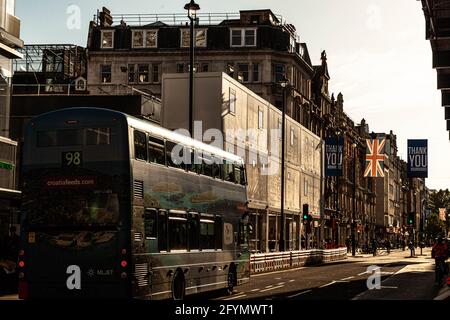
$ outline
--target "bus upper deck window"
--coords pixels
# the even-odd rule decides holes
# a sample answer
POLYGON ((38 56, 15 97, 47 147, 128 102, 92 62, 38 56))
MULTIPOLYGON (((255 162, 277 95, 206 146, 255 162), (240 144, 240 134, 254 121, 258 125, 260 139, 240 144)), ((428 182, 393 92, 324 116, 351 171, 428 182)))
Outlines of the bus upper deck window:
POLYGON ((237 166, 234 166, 234 173, 235 181, 233 181, 237 184, 241 184, 242 183, 241 178, 242 180, 241 172, 242 174, 241 168, 237 166))
POLYGON ((144 218, 144 222, 145 234, 146 239, 156 238, 157 236, 157 211, 153 209, 149 210, 146 210, 144 218))
POLYGON ((246 175, 246 171, 244 166, 241 166, 240 173, 241 173, 241 177, 240 179, 241 185, 244 185, 244 187, 247 183, 246 175))
POLYGON ((166 157, 167 165, 171 167, 178 168, 184 168, 184 148, 180 145, 170 141, 166 141, 166 157))
POLYGON ((234 182, 234 177, 233 166, 231 163, 225 162, 223 166, 223 174, 224 180, 230 182, 234 182))
POLYGON ((213 178, 222 179, 222 168, 221 168, 223 164, 223 160, 220 158, 214 157, 214 161, 212 169, 212 176, 213 178))
POLYGON ((57 146, 57 132, 55 131, 41 131, 37 133, 37 147, 50 147, 57 146))
POLYGON ((134 131, 134 140, 135 158, 141 160, 147 160, 147 149, 146 134, 142 132, 138 131, 134 131))
POLYGON ((87 129, 86 130, 86 145, 109 145, 111 142, 111 129, 109 128, 89 128, 87 129))
POLYGON ((153 137, 149 136, 149 161, 155 163, 163 165, 165 165, 165 148, 164 141, 153 137))

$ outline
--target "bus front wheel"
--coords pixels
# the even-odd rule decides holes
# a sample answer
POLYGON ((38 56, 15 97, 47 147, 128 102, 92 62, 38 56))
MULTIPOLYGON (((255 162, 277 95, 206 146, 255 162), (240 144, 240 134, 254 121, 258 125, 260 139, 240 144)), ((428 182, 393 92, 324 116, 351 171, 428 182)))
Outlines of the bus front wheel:
POLYGON ((184 276, 182 272, 178 270, 175 274, 172 284, 172 296, 174 300, 184 300, 185 294, 185 281, 184 276))

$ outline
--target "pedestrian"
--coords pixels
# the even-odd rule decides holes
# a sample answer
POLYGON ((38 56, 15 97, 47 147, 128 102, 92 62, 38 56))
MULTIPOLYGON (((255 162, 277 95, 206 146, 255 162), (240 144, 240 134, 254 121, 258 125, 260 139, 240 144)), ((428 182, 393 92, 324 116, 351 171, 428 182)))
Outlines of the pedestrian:
POLYGON ((385 243, 386 249, 388 254, 390 253, 391 245, 390 241, 389 240, 388 238, 385 243))
POLYGON ((350 252, 351 247, 350 243, 351 244, 350 238, 348 236, 345 241, 345 243, 347 248, 347 252, 350 252))
POLYGON ((373 256, 376 256, 377 254, 377 242, 375 238, 374 237, 372 244, 373 252, 373 256))
POLYGON ((412 240, 410 240, 409 244, 409 248, 411 252, 411 257, 414 257, 415 255, 415 248, 414 244, 412 240))

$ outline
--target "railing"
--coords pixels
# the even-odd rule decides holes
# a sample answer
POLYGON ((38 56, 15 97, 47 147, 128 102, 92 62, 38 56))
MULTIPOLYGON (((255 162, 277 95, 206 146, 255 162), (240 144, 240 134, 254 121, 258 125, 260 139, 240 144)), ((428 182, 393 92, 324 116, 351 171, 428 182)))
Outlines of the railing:
MULTIPOLYGON (((189 24, 189 19, 186 13, 179 13, 175 14, 115 14, 111 15, 113 19, 113 26, 118 25, 123 21, 127 24, 133 26, 143 26, 158 22, 173 26, 177 26, 189 24)), ((240 20, 240 13, 197 13, 198 23, 202 25, 215 25, 219 24, 225 20, 240 20)), ((283 25, 283 17, 280 15, 275 15, 283 25)))
POLYGON ((292 268, 308 265, 314 265, 323 263, 343 260, 347 259, 347 248, 339 248, 341 249, 321 250, 291 251, 287 252, 261 253, 251 255, 250 263, 251 273, 260 273, 292 268))

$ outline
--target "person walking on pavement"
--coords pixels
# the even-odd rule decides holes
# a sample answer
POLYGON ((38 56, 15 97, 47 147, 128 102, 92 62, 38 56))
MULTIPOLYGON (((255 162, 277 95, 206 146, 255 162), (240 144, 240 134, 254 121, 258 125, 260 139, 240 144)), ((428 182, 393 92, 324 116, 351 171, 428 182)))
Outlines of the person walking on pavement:
POLYGON ((377 242, 375 238, 374 237, 372 244, 373 252, 373 256, 376 256, 377 254, 377 242))
POLYGON ((409 244, 409 248, 411 252, 411 257, 414 257, 415 255, 415 248, 414 244, 412 240, 410 240, 409 244))
POLYGON ((391 245, 390 241, 389 240, 388 238, 385 242, 385 244, 387 251, 388 255, 390 253, 391 245))

